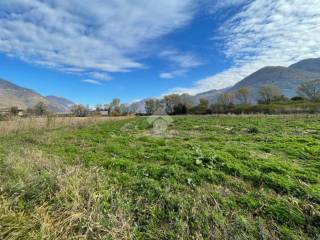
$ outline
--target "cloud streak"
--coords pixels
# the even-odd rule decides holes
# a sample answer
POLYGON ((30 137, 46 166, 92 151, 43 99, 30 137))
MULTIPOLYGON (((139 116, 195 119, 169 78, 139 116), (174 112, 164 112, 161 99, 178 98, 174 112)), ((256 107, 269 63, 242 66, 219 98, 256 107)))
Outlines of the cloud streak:
POLYGON ((81 82, 83 82, 95 85, 102 85, 102 83, 96 80, 92 79, 86 79, 81 82))
POLYGON ((193 54, 191 53, 183 53, 176 50, 165 50, 159 54, 159 57, 167 61, 171 64, 171 70, 169 71, 164 72, 160 73, 160 77, 166 79, 171 79, 183 75, 191 69, 195 68, 203 64, 200 59, 193 54))
POLYGON ((141 68, 145 66, 137 61, 135 56, 144 45, 188 23, 193 16, 194 0, 177 0, 165 1, 151 0, 147 1, 139 0, 134 1, 128 0, 86 0, 82 1, 74 0, 11 0, 9 1, 0 1, 0 52, 23 60, 31 63, 71 73, 82 74, 98 80, 109 80, 107 73, 123 72, 141 68))
POLYGON ((172 91, 176 92, 187 92, 192 94, 196 94, 211 89, 219 89, 230 86, 241 80, 248 75, 262 67, 269 65, 276 65, 287 66, 302 59, 316 57, 320 57, 320 1, 316 0, 255 0, 248 1, 241 11, 228 20, 221 26, 218 37, 219 41, 223 40, 224 44, 223 52, 227 58, 233 62, 232 67, 220 73, 198 81, 192 88, 177 88, 172 91))

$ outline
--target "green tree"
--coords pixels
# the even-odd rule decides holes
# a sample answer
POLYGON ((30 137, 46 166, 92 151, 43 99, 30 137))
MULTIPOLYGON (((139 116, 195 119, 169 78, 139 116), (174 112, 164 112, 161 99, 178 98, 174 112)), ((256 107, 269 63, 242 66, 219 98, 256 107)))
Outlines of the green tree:
POLYGON ((10 108, 10 114, 13 116, 17 116, 19 112, 19 111, 18 107, 14 106, 10 108))
POLYGON ((199 113, 204 114, 208 112, 209 105, 209 101, 206 99, 202 98, 201 97, 200 102, 198 106, 198 109, 199 113))

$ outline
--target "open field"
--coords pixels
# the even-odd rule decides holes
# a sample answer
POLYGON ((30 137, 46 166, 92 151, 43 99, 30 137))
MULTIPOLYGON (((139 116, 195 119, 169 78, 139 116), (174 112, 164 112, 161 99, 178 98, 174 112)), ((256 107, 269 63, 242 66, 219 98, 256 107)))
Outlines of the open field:
POLYGON ((62 117, 48 116, 46 117, 34 117, 22 118, 18 117, 12 120, 6 121, 0 121, 0 134, 2 135, 14 132, 18 132, 39 129, 54 129, 64 127, 76 127, 89 125, 112 121, 116 120, 120 120, 130 118, 128 117, 94 117, 96 116, 88 117, 62 117))
POLYGON ((156 132, 145 117, 141 117, 68 128, 50 129, 43 128, 36 131, 15 131, 0 137, 0 239, 242 239, 320 239, 320 116, 290 116, 176 116, 164 133, 156 132))

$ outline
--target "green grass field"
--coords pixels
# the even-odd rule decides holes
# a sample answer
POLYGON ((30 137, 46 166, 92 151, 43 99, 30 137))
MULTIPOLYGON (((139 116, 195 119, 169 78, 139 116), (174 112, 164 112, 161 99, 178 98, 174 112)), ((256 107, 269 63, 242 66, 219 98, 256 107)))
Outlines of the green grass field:
POLYGON ((144 117, 105 123, 89 126, 16 133, 0 138, 0 239, 242 239, 320 239, 320 116, 186 116, 176 117, 164 134, 157 134, 144 117))

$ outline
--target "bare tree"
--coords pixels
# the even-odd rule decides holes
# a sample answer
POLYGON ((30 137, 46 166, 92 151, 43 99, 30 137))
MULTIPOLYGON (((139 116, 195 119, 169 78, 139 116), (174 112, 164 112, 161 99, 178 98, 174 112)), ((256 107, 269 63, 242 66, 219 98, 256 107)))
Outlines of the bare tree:
POLYGON ((84 117, 88 115, 89 113, 89 112, 88 108, 82 105, 78 104, 74 105, 70 108, 71 113, 75 116, 78 117, 84 117))
POLYGON ((277 86, 271 85, 262 85, 264 86, 260 87, 259 92, 258 91, 259 95, 258 102, 268 104, 272 102, 275 99, 281 96, 281 91, 277 86))
POLYGON ((101 104, 97 104, 95 108, 97 112, 102 111, 103 110, 103 106, 101 104))
POLYGON ((120 99, 114 98, 116 99, 113 99, 109 106, 109 114, 113 116, 117 116, 121 115, 121 110, 120 99))
POLYGON ((249 88, 243 87, 239 89, 235 94, 235 96, 239 103, 243 105, 247 105, 251 103, 250 102, 251 92, 249 88))
POLYGON ((48 112, 47 105, 43 102, 38 102, 34 107, 34 111, 35 115, 39 116, 43 116, 44 115, 48 112))
POLYGON ((320 78, 319 80, 315 80, 302 83, 299 87, 297 91, 299 95, 312 101, 320 101, 320 78))
POLYGON ((134 102, 136 103, 132 103, 129 107, 129 112, 132 113, 137 113, 138 111, 138 106, 139 108, 138 103, 134 102))
POLYGON ((160 107, 161 106, 160 101, 161 100, 155 99, 148 99, 145 103, 145 109, 147 114, 150 115, 154 114, 160 107))
POLYGON ((129 106, 126 104, 122 104, 121 103, 120 108, 121 115, 124 115, 125 116, 129 114, 129 106))
POLYGON ((172 94, 164 97, 165 107, 165 111, 166 109, 167 114, 174 114, 175 107, 179 105, 180 102, 181 104, 181 96, 177 94, 172 94))
POLYGON ((192 100, 192 96, 188 94, 184 93, 186 94, 183 94, 179 97, 181 97, 181 103, 188 109, 192 108, 194 104, 192 100))
POLYGON ((234 103, 234 99, 235 95, 232 93, 224 93, 220 95, 219 95, 217 99, 217 103, 222 106, 225 107, 227 107, 233 104, 234 103))
POLYGON ((110 111, 110 104, 104 104, 103 106, 103 110, 106 111, 110 111))

